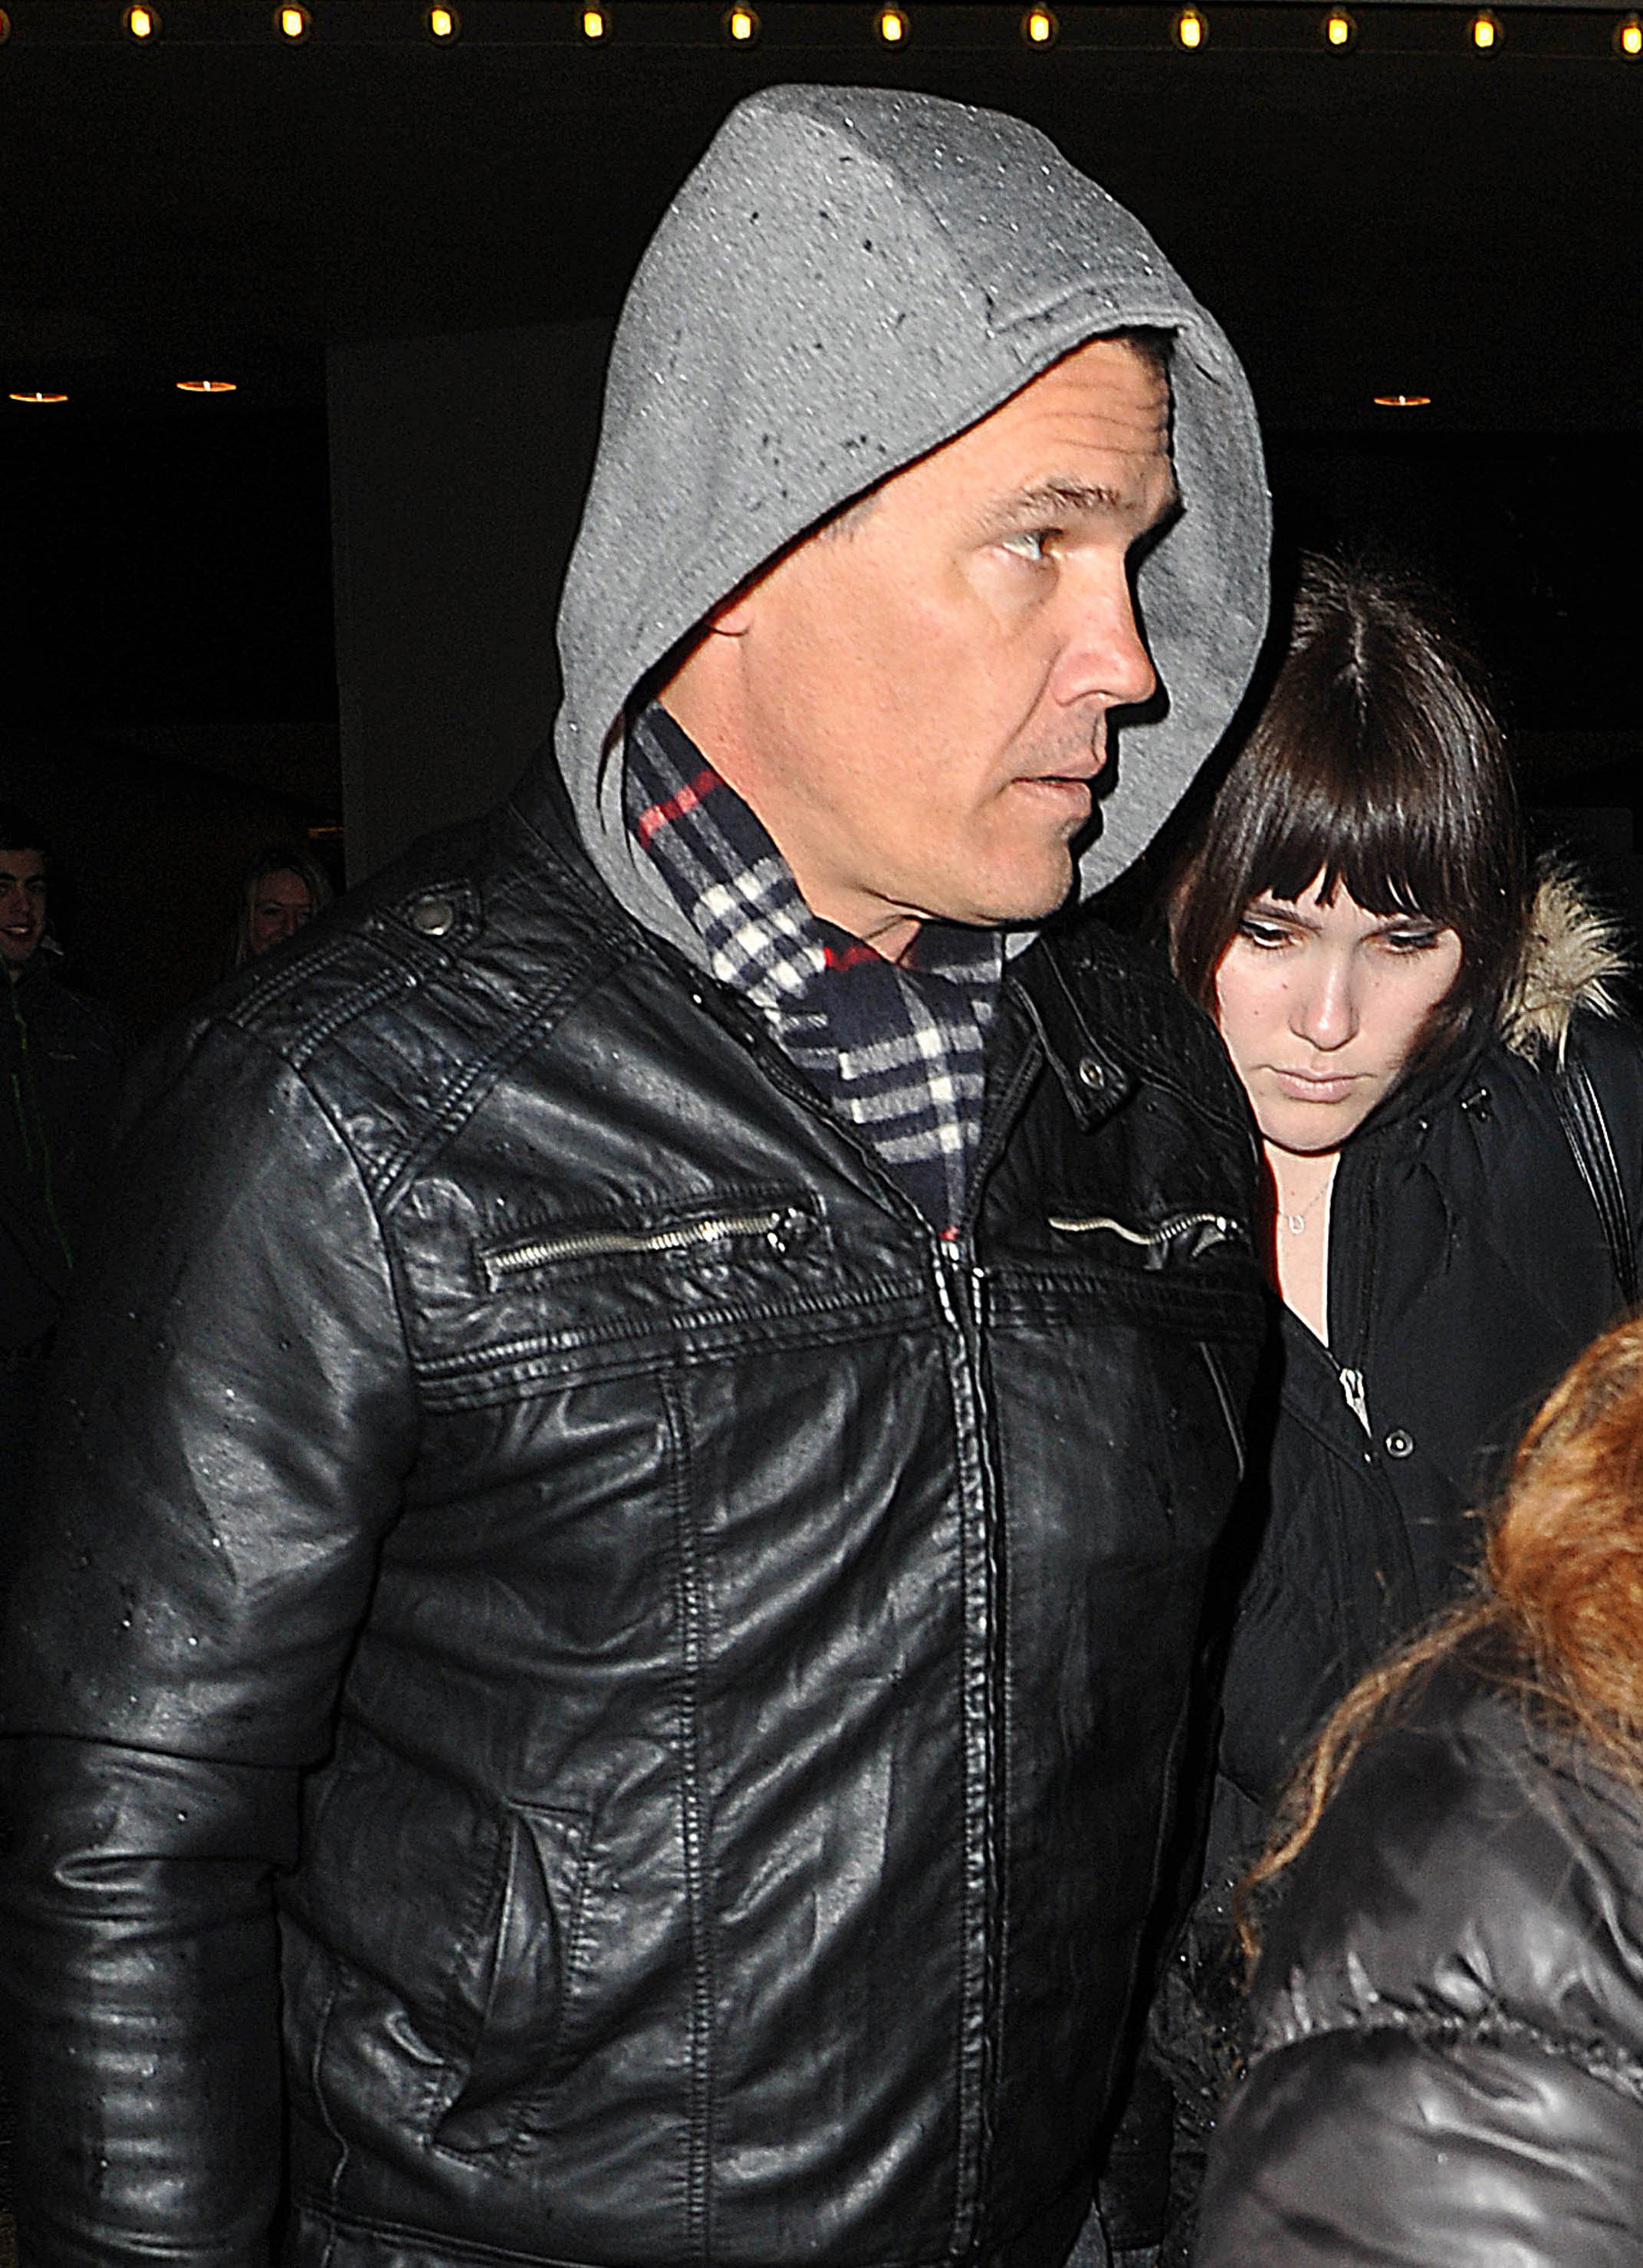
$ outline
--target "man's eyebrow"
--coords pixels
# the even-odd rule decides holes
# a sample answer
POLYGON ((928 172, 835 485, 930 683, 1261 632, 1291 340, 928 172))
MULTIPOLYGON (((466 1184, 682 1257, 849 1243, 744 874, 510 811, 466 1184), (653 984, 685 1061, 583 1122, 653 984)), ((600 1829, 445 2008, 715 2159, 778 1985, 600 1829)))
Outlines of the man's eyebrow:
MULTIPOLYGON (((994 516, 1002 524, 1013 525, 1048 514, 1101 515, 1133 510, 1135 496, 1105 485, 1094 485, 1073 479, 1053 478, 1017 491, 999 500, 994 516)), ((1160 520, 1174 512, 1179 504, 1179 493, 1172 471, 1167 493, 1160 503, 1158 517, 1160 520)))

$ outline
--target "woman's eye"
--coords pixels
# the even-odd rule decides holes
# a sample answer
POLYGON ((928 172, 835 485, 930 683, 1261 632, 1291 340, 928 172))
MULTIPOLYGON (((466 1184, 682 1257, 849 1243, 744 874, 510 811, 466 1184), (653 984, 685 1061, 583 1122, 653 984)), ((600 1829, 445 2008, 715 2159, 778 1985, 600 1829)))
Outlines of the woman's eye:
POLYGON ((1438 944, 1441 932, 1437 928, 1387 932, 1385 941, 1396 953, 1413 954, 1431 950, 1438 944))
POLYGON ((1260 947, 1271 949, 1283 946, 1290 941, 1291 932, 1280 924, 1261 921, 1247 915, 1240 924, 1239 934, 1248 941, 1260 947))

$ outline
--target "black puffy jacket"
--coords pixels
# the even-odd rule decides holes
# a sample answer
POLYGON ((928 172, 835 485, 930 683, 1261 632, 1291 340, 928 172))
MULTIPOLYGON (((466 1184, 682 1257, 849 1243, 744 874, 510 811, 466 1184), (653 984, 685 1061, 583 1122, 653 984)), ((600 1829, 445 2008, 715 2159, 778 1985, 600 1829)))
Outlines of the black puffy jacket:
POLYGON ((1086 921, 1013 962, 998 1005, 970 1222, 944 1242, 773 1047, 752 1012, 631 923, 561 843, 569 822, 542 774, 505 814, 418 851, 151 1057, 118 1162, 129 1202, 64 1348, 53 1427, 54 1498, 4 1652, 15 1826, 5 1875, 7 2022, 27 2095, 18 2186, 30 2268, 151 2256, 231 2268, 261 2258, 277 2179, 276 1970, 283 1962, 294 2258, 305 2263, 874 2264, 990 2258, 1054 2209, 1046 2258, 1070 2242, 1157 1878, 1207 1560, 1235 1483, 1237 1423, 1263 1320, 1249 1248, 1255 1147, 1215 1035, 1165 977, 1086 921))
POLYGON ((1298 1862, 1268 1928, 1252 2000, 1252 2067, 1225 2111, 1211 2158, 1194 2268, 1633 2268, 1643 2254, 1643 1802, 1574 1748, 1530 1727, 1521 1705, 1453 1664, 1441 1672, 1405 1722, 1371 1739, 1298 1862))

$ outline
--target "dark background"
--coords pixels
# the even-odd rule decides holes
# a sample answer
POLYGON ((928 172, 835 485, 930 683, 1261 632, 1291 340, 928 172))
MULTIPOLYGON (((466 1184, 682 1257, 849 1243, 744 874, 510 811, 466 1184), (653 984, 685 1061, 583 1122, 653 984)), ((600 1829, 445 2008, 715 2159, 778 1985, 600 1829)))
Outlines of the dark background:
POLYGON ((1638 541, 1643 402, 1643 70, 1613 53, 1617 10, 1501 8, 1499 52, 1473 51, 1466 9, 1360 5, 1349 53, 1323 47, 1321 6, 1204 6, 1211 36, 1196 55, 1175 46, 1169 8, 1064 8, 1056 48, 1029 52, 1013 6, 913 7, 904 50, 878 43, 871 9, 768 0, 756 46, 733 51, 708 0, 625 0, 594 49, 562 0, 471 0, 449 49, 399 0, 313 0, 312 36, 288 48, 262 4, 159 0, 160 36, 139 48, 99 0, 10 0, 0 74, 0 391, 67 391, 66 405, 0 404, 0 791, 41 813, 75 887, 70 932, 81 980, 151 1024, 215 975, 244 858, 269 836, 298 836, 357 876, 423 827, 478 807, 505 786, 552 718, 552 607, 596 424, 600 357, 630 268, 674 186, 740 92, 789 77, 914 85, 1026 114, 1144 217, 1245 355, 1268 427, 1280 545, 1366 546, 1426 572, 1452 593, 1500 688, 1527 787, 1625 896, 1643 755, 1638 541), (181 394, 186 377, 232 379, 233 394, 181 394), (1426 409, 1377 409, 1374 394, 1430 394, 1426 409))

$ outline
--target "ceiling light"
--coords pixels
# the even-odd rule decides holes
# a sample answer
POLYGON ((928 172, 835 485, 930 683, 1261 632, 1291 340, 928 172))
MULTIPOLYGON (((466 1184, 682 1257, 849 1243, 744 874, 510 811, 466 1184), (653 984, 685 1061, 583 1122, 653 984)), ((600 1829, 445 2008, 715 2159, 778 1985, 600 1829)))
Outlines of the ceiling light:
POLYGON ((1189 6, 1180 11, 1175 19, 1173 29, 1175 42, 1185 50, 1193 51, 1199 49, 1207 40, 1207 22, 1197 6, 1189 6))
POLYGON ((214 394, 232 393, 237 390, 237 382, 201 379, 191 380, 180 380, 175 382, 177 390, 201 394, 214 394))
POLYGON ((306 39, 312 27, 312 18, 306 7, 299 4, 287 4, 276 9, 274 23, 279 34, 290 43, 298 43, 306 39))
POLYGON ((905 44, 910 30, 909 18, 900 8, 888 5, 880 11, 876 24, 877 33, 881 42, 891 47, 905 44))
POLYGON ((1470 38, 1475 48, 1481 52, 1491 52, 1501 43, 1503 36, 1502 27, 1498 18, 1488 11, 1481 11, 1473 17, 1470 26, 1470 38))
POLYGON ((138 42, 149 40, 158 35, 159 29, 159 19, 154 9, 143 5, 132 5, 126 10, 122 18, 123 26, 130 38, 138 42))
POLYGON ((603 9, 590 6, 583 9, 580 20, 583 38, 590 43, 599 43, 607 38, 609 26, 608 16, 603 9))
POLYGON ((1031 46, 1043 48, 1053 45, 1058 34, 1059 26, 1054 14, 1048 8, 1035 7, 1029 10, 1021 21, 1022 38, 1031 46))
POLYGON ((1332 49, 1342 50, 1351 46, 1356 39, 1358 26, 1352 16, 1341 7, 1332 7, 1324 18, 1323 33, 1326 44, 1332 49))
POLYGON ((1374 396, 1374 406, 1394 409, 1416 409, 1431 406, 1432 397, 1425 394, 1396 393, 1374 396))
POLYGON ((724 29, 726 38, 734 44, 748 45, 756 40, 761 27, 757 14, 750 7, 734 6, 728 11, 724 18, 724 29))
POLYGON ((1617 53, 1625 60, 1636 61, 1643 57, 1643 20, 1634 14, 1621 19, 1617 25, 1614 35, 1614 46, 1617 53))
POLYGON ((460 19, 454 9, 447 6, 433 6, 428 10, 425 18, 426 26, 431 37, 438 42, 448 43, 458 38, 460 29, 460 19))
POLYGON ((40 391, 17 391, 10 394, 9 398, 14 401, 33 405, 67 402, 69 397, 67 394, 40 391))

